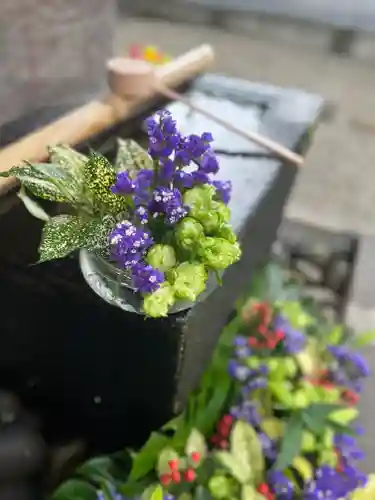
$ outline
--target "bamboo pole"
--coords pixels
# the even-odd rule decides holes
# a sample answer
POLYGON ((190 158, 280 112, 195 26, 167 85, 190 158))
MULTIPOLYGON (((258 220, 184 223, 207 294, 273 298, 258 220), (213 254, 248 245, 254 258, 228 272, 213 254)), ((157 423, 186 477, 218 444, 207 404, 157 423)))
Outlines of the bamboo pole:
MULTIPOLYGON (((47 146, 52 146, 63 143, 73 146, 77 145, 122 121, 134 116, 139 108, 154 98, 158 90, 152 87, 149 94, 128 99, 123 99, 110 93, 101 100, 93 101, 69 113, 52 123, 28 135, 4 148, 0 152, 0 171, 5 171, 26 161, 33 162, 39 162, 47 159, 47 146)), ((213 61, 214 55, 212 47, 208 45, 202 45, 157 68, 156 75, 160 83, 170 88, 176 87, 193 78, 207 69, 213 61)), ((17 182, 15 178, 0 178, 0 195, 10 190, 17 182)))

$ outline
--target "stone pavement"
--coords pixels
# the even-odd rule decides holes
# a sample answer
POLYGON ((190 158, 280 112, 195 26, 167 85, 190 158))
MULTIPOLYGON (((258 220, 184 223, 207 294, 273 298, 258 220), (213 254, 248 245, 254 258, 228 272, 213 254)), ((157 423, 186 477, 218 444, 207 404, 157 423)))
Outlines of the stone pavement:
MULTIPOLYGON (((320 125, 315 136, 315 141, 300 175, 286 211, 287 217, 329 229, 341 231, 354 231, 368 235, 375 234, 375 56, 373 40, 369 41, 371 49, 365 53, 373 57, 342 58, 328 54, 317 29, 302 30, 279 27, 275 29, 265 22, 262 29, 244 29, 243 23, 238 31, 234 25, 231 33, 213 29, 199 23, 179 24, 166 21, 126 19, 119 22, 115 46, 116 54, 125 53, 130 44, 140 42, 158 45, 175 56, 200 43, 211 43, 218 54, 214 71, 237 77, 289 87, 298 87, 321 95, 333 105, 333 116, 320 125)), ((369 457, 364 467, 367 471, 375 469, 375 420, 372 415, 375 386, 374 379, 369 381, 362 403, 362 419, 367 431, 363 445, 369 457)), ((366 268, 361 271, 362 280, 360 296, 360 304, 351 309, 352 318, 360 318, 361 328, 375 328, 374 298, 369 297, 374 289, 375 271, 371 277, 366 268), (367 287, 363 285, 367 273, 367 287)), ((375 349, 369 349, 367 354, 371 365, 375 367, 375 349)), ((371 247, 366 246, 365 250, 367 262, 373 262, 371 247)))

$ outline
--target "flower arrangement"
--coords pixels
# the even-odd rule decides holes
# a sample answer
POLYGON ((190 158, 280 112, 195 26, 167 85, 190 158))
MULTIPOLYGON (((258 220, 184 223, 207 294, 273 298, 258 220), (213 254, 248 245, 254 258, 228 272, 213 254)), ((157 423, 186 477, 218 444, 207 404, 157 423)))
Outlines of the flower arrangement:
POLYGON ((165 63, 170 61, 171 57, 156 47, 157 46, 149 45, 144 46, 142 45, 135 44, 130 47, 129 52, 129 56, 133 59, 140 59, 155 65, 165 64, 165 63))
POLYGON ((369 374, 369 368, 357 350, 375 339, 373 331, 353 337, 343 326, 326 324, 296 301, 281 300, 270 303, 266 298, 257 296, 238 303, 236 316, 223 331, 209 367, 206 371, 197 390, 193 392, 184 412, 169 422, 159 431, 152 434, 139 452, 120 452, 114 457, 99 457, 88 461, 79 468, 75 477, 62 484, 53 496, 53 500, 123 500, 129 499, 160 500, 373 500, 375 496, 375 476, 366 477, 358 467, 358 462, 364 457, 356 439, 363 432, 356 422, 358 415, 357 403, 365 379, 369 374))
POLYGON ((118 268, 130 281, 132 289, 143 296, 143 312, 150 317, 165 317, 174 305, 182 300, 194 303, 205 289, 210 274, 216 273, 219 281, 221 272, 240 258, 241 250, 231 226, 229 204, 232 183, 213 180, 220 166, 211 145, 213 139, 210 133, 184 136, 178 131, 176 123, 168 111, 160 111, 144 121, 149 143, 148 152, 132 141, 121 141, 114 166, 104 157, 92 151, 88 157, 65 146, 50 148, 50 163, 28 164, 14 168, 0 175, 17 177, 21 182, 22 188, 19 195, 31 213, 45 221, 41 242, 39 248, 40 262, 62 258, 79 249, 87 249, 118 268), (67 213, 51 217, 25 191, 38 197, 63 203, 68 208, 67 213))

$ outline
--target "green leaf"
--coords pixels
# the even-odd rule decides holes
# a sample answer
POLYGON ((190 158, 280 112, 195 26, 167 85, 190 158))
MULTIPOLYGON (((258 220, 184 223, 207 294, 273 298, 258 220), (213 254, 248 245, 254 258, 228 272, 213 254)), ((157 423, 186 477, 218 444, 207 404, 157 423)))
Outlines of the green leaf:
POLYGON ((357 348, 359 349, 365 347, 374 343, 375 341, 375 330, 365 332, 361 334, 355 335, 354 334, 350 342, 350 346, 353 348, 357 348))
POLYGON ((189 457, 193 452, 198 452, 202 460, 207 454, 207 449, 205 437, 196 429, 192 429, 186 444, 185 450, 185 454, 189 457))
POLYGON ((209 492, 204 486, 200 485, 199 484, 196 488, 194 498, 194 500, 212 500, 212 498, 209 492))
POLYGON ((293 460, 291 465, 299 474, 303 479, 305 483, 307 483, 313 478, 314 472, 313 468, 309 461, 305 458, 301 456, 296 456, 293 460))
POLYGON ((336 423, 340 425, 347 425, 353 421, 358 418, 359 412, 360 411, 356 408, 352 407, 351 408, 347 408, 341 409, 334 411, 327 416, 328 420, 332 422, 336 423))
POLYGON ((294 406, 294 402, 291 390, 290 384, 285 382, 283 383, 277 381, 275 382, 269 382, 268 387, 273 396, 282 404, 287 408, 291 408, 294 406))
POLYGON ((283 421, 277 418, 271 417, 270 418, 266 418, 262 420, 260 425, 262 429, 269 438, 273 440, 277 440, 281 438, 284 434, 285 430, 285 426, 283 421))
POLYGON ((159 455, 157 466, 157 471, 158 475, 161 475, 166 474, 170 472, 170 468, 168 464, 168 462, 179 459, 179 455, 178 454, 174 449, 167 447, 163 449, 159 455))
POLYGON ((252 485, 243 485, 241 489, 241 500, 257 500, 258 493, 252 485))
POLYGON ((49 221, 50 217, 36 201, 30 198, 27 194, 22 184, 21 187, 17 194, 18 198, 22 201, 25 207, 31 215, 35 216, 34 217, 44 221, 49 221))
POLYGON ((41 242, 39 248, 40 258, 39 263, 51 260, 62 258, 74 251, 80 248, 86 248, 91 251, 103 248, 106 244, 110 227, 112 227, 113 220, 108 217, 102 220, 96 219, 85 219, 77 216, 69 215, 58 215, 48 220, 43 229, 41 242))
POLYGON ((256 481, 260 481, 264 470, 264 458, 261 443, 256 432, 248 423, 239 420, 235 424, 231 433, 231 451, 234 457, 242 464, 248 466, 249 471, 249 475, 253 475, 256 481))
POLYGON ((96 488, 89 484, 81 480, 77 479, 70 479, 60 485, 57 489, 52 495, 52 500, 97 500, 97 493, 96 488))
POLYGON ((236 457, 232 454, 228 452, 224 451, 219 451, 215 453, 215 457, 219 462, 219 463, 225 467, 228 471, 238 482, 242 484, 246 484, 251 478, 251 470, 248 464, 242 462, 236 457))
POLYGON ((119 138, 117 139, 118 145, 118 149, 115 163, 115 167, 116 171, 121 171, 125 170, 131 172, 135 172, 142 169, 154 169, 153 161, 147 151, 134 141, 130 139, 124 140, 119 138))
POLYGON ((189 422, 191 426, 195 427, 205 435, 209 435, 213 430, 219 418, 227 400, 231 385, 231 380, 226 375, 225 377, 218 375, 216 380, 217 384, 215 387, 210 386, 210 394, 212 389, 214 391, 210 399, 205 407, 199 409, 196 415, 195 414, 190 422, 189 422))
POLYGON ((104 456, 96 457, 89 460, 84 463, 77 469, 76 473, 79 475, 84 477, 92 482, 95 482, 99 484, 103 482, 103 480, 113 480, 110 471, 112 465, 112 461, 110 457, 104 456))
POLYGON ((330 345, 337 345, 341 343, 343 337, 344 331, 344 329, 342 325, 335 325, 328 335, 327 340, 327 344, 330 345))
POLYGON ((150 497, 150 500, 163 500, 163 489, 161 485, 157 485, 152 493, 150 497))
POLYGON ((53 201, 63 202, 65 201, 69 201, 65 195, 61 191, 50 176, 47 176, 34 166, 35 165, 27 164, 12 168, 5 172, 0 172, 0 177, 15 177, 22 183, 24 187, 34 195, 41 198, 53 201))
POLYGON ((228 478, 224 476, 218 475, 219 476, 214 476, 209 479, 208 483, 208 487, 210 492, 215 499, 222 500, 226 499, 231 497, 231 486, 230 482, 228 478))
POLYGON ((327 424, 327 417, 333 412, 338 409, 342 409, 342 405, 332 404, 321 404, 317 403, 312 405, 303 411, 302 416, 303 420, 308 428, 315 434, 321 434, 324 430, 327 424))
POLYGON ((129 477, 129 481, 135 481, 143 477, 155 468, 159 455, 162 449, 168 446, 170 439, 165 436, 156 432, 153 432, 148 440, 138 453, 136 453, 134 457, 131 471, 129 477))
POLYGON ((301 449, 303 430, 303 421, 300 413, 294 413, 290 418, 287 424, 284 437, 282 441, 281 446, 280 452, 277 458, 275 469, 282 471, 288 467, 292 464, 293 460, 299 453, 301 449))

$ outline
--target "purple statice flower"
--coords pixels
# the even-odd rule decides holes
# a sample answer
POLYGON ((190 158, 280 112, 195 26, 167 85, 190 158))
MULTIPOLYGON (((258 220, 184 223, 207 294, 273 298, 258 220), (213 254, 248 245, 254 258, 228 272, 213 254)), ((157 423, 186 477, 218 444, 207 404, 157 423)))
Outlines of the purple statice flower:
POLYGON ((160 159, 160 164, 158 172, 158 179, 163 182, 170 183, 173 179, 175 172, 176 169, 174 161, 169 158, 162 158, 164 159, 160 159))
MULTIPOLYGON (((111 495, 113 499, 114 500, 126 500, 124 496, 119 493, 117 493, 115 488, 113 486, 111 489, 111 495)), ((97 500, 106 500, 107 497, 105 495, 103 491, 99 490, 97 492, 97 500)))
POLYGON ((369 376, 371 372, 368 364, 364 358, 359 353, 350 351, 348 347, 344 345, 339 346, 329 346, 328 348, 331 353, 337 360, 340 364, 344 364, 346 366, 353 372, 352 374, 358 378, 364 378, 369 376))
POLYGON ((248 340, 244 337, 239 336, 234 339, 233 345, 234 343, 234 354, 237 359, 244 359, 248 358, 251 354, 252 351, 248 345, 248 340))
POLYGON ((129 221, 125 220, 116 224, 116 225, 109 235, 109 242, 112 259, 116 261, 120 267, 125 269, 133 266, 140 260, 147 250, 153 243, 153 240, 150 234, 142 228, 138 228, 129 221))
POLYGON ((135 187, 134 192, 133 199, 135 206, 143 205, 147 205, 150 201, 151 197, 151 188, 154 178, 154 171, 150 169, 141 169, 136 175, 134 181, 135 187))
POLYGON ((293 498, 293 494, 294 490, 292 482, 280 471, 272 470, 267 475, 267 483, 271 488, 276 495, 278 500, 290 500, 293 498))
POLYGON ((181 139, 175 154, 174 163, 175 161, 176 166, 181 167, 188 166, 192 162, 196 163, 199 165, 207 151, 211 150, 209 143, 213 140, 211 134, 205 133, 200 136, 195 134, 191 134, 181 139))
POLYGON ((253 426, 256 426, 260 424, 261 418, 259 412, 257 403, 252 401, 242 401, 239 405, 231 407, 230 412, 231 416, 235 419, 239 420, 243 420, 253 426))
POLYGON ((219 170, 219 164, 218 159, 213 150, 214 149, 208 148, 204 153, 201 158, 199 164, 199 170, 206 174, 216 174, 219 170))
POLYGON ((178 170, 174 175, 174 184, 178 186, 182 186, 184 188, 190 188, 193 186, 194 182, 194 178, 192 174, 193 173, 182 171, 184 170, 178 170))
POLYGON ((353 436, 337 433, 334 438, 334 443, 335 447, 339 453, 341 458, 343 459, 344 463, 351 463, 362 460, 366 457, 364 453, 359 446, 356 438, 353 436))
POLYGON ((250 380, 242 387, 241 392, 244 397, 248 397, 252 392, 257 390, 259 389, 266 388, 268 384, 268 380, 266 378, 257 376, 255 377, 250 380))
POLYGON ((228 181, 213 181, 212 184, 216 189, 218 197, 226 204, 228 204, 231 198, 232 189, 232 185, 231 181, 227 180, 228 181))
POLYGON ((165 222, 171 225, 175 224, 187 214, 187 209, 182 204, 182 199, 181 192, 176 188, 157 187, 153 192, 152 200, 149 204, 149 209, 154 217, 161 214, 165 215, 165 222))
POLYGON ((273 322, 273 326, 274 330, 279 330, 283 332, 285 336, 283 340, 283 344, 284 348, 288 354, 294 354, 299 352, 303 350, 306 344, 306 338, 303 333, 298 330, 294 329, 290 323, 285 317, 280 314, 275 316, 273 322))
POLYGON ((273 461, 276 460, 278 452, 277 445, 277 443, 264 433, 262 432, 261 432, 257 434, 261 443, 264 455, 266 458, 273 461))
POLYGON ((135 209, 134 214, 137 219, 142 225, 147 223, 149 220, 149 213, 147 208, 141 205, 135 209))
POLYGON ((303 500, 319 500, 323 499, 332 500, 339 500, 348 498, 351 493, 367 479, 355 469, 351 467, 345 468, 342 473, 327 465, 324 465, 316 470, 315 477, 313 480, 308 483, 304 491, 303 500))
POLYGON ((116 180, 115 184, 111 187, 111 191, 115 194, 121 195, 125 195, 132 194, 134 191, 136 186, 134 182, 127 171, 122 171, 118 173, 117 172, 116 180))
POLYGON ((230 360, 228 364, 228 372, 231 377, 243 383, 247 381, 251 375, 253 371, 249 368, 243 365, 236 360, 230 360))
POLYGON ((164 273, 157 269, 154 269, 152 266, 140 261, 132 267, 132 284, 134 288, 137 292, 144 293, 151 293, 157 290, 160 286, 160 285, 164 280, 164 273))
POLYGON ((149 138, 149 144, 148 151, 151 156, 156 159, 159 158, 168 158, 175 151, 181 140, 181 137, 177 129, 176 122, 169 111, 165 110, 161 110, 145 120, 144 125, 149 138))

